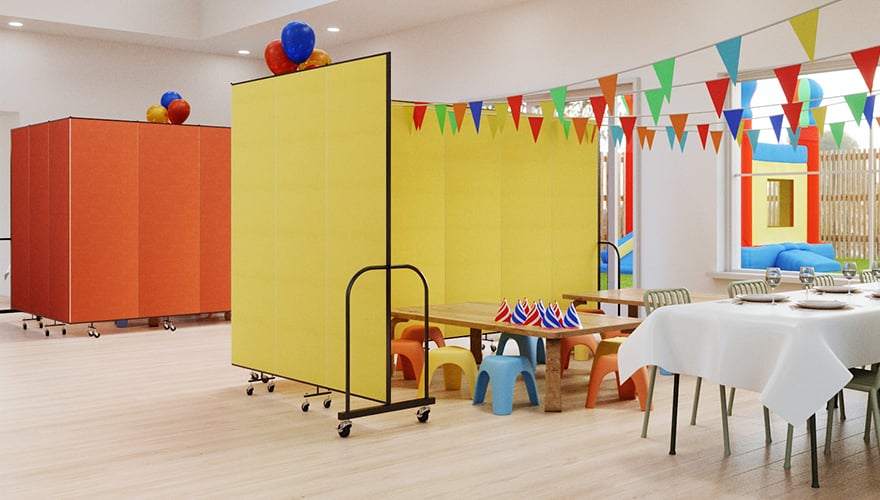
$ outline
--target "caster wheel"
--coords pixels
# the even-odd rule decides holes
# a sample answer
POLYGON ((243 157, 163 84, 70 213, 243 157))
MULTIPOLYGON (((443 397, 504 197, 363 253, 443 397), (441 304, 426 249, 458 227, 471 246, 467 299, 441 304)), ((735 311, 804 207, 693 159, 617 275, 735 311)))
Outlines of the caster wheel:
POLYGON ((176 327, 173 325, 172 324, 169 328, 172 332, 176 331, 176 327))
POLYGON ((48 337, 50 336, 50 332, 49 329, 46 329, 45 332, 45 336, 48 337))
POLYGON ((44 326, 42 322, 39 322, 38 325, 39 328, 43 328, 43 326, 44 326))
POLYGON ((269 380, 269 378, 268 376, 264 374, 261 378, 262 383, 266 384, 269 380))
POLYGON ((330 408, 331 404, 331 400, 329 397, 323 401, 323 404, 324 408, 330 408))
POLYGON ((253 381, 254 380, 258 379, 258 376, 256 372, 252 371, 251 373, 250 371, 250 377, 253 381))
POLYGON ((27 330, 27 323, 23 323, 22 326, 23 330, 27 330))
POLYGON ((302 403, 301 408, 303 412, 308 412, 309 410, 310 405, 308 401, 302 403))
POLYGON ((339 436, 344 438, 349 436, 350 432, 351 426, 352 425, 350 421, 345 421, 338 424, 337 429, 339 436))
POLYGON ((61 335, 66 335, 67 331, 66 333, 66 328, 63 328, 61 333, 63 334, 61 335))
POLYGON ((268 392, 270 393, 274 392, 275 388, 275 384, 274 383, 270 383, 267 388, 268 392))
POLYGON ((492 352, 496 352, 497 347, 494 345, 490 346, 491 353, 492 352))
POLYGON ((252 396, 254 391, 254 388, 251 386, 250 386, 246 389, 246 393, 248 396, 252 396))
POLYGON ((430 413, 430 409, 427 407, 423 407, 418 410, 417 415, 417 419, 420 423, 424 423, 428 421, 430 413))
POLYGON ((100 333, 96 331, 94 334, 95 339, 100 337, 100 333))
POLYGON ((88 334, 90 337, 94 337, 95 333, 96 332, 94 332, 90 330, 89 329, 88 334))

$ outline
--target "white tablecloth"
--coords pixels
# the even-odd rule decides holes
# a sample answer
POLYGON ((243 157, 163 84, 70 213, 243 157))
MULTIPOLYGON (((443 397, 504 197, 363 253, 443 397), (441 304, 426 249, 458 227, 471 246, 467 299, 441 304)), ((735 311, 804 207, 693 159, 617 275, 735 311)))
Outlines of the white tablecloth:
POLYGON ((847 301, 849 307, 839 310, 808 310, 795 307, 793 302, 804 299, 803 292, 787 293, 791 300, 774 306, 767 303, 746 303, 739 305, 730 300, 661 307, 651 314, 622 345, 619 352, 620 378, 625 379, 641 366, 657 365, 673 372, 702 377, 709 381, 759 393, 759 400, 773 412, 795 425, 801 424, 812 414, 823 409, 826 402, 851 379, 848 368, 880 361, 880 299, 870 296, 876 285, 865 285, 865 292, 851 295, 839 294, 810 295, 811 299, 847 301))

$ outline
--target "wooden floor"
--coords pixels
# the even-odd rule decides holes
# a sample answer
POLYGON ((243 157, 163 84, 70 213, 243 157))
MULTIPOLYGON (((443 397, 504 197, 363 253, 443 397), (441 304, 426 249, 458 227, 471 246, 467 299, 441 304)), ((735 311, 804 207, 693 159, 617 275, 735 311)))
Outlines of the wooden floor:
MULTIPOLYGON (((639 437, 642 416, 635 401, 617 401, 611 377, 605 382, 597 409, 584 409, 589 363, 577 360, 563 378, 564 412, 552 414, 530 406, 523 390, 517 392, 512 416, 494 416, 489 405, 473 406, 464 393, 444 391, 440 372, 431 387, 438 398, 427 423, 417 423, 414 409, 355 419, 348 439, 337 436, 337 412, 343 408, 344 396, 335 393, 331 409, 324 409, 316 397, 306 414, 299 409, 308 386, 281 380, 272 394, 260 383, 250 398, 245 393, 248 372, 230 365, 230 324, 219 315, 178 319, 175 333, 133 322, 126 330, 100 323, 101 338, 89 338, 84 325, 70 326, 66 336, 21 329, 21 314, 0 315, 0 498, 549 498, 876 498, 880 493, 880 455, 873 439, 870 447, 863 442, 865 394, 847 393, 848 420, 835 423, 832 457, 820 456, 820 490, 810 489, 808 445, 804 426, 797 427, 792 470, 783 470, 785 424, 776 417, 772 446, 764 445, 760 403, 748 391, 739 392, 730 425, 733 455, 723 457, 717 387, 706 382, 697 426, 679 425, 678 455, 667 455, 671 378, 661 376, 648 440, 639 437)), ((395 379, 395 399, 414 397, 414 383, 395 379)), ((692 397, 693 379, 683 377, 682 410, 687 413, 692 397)), ((543 385, 543 365, 538 371, 538 384, 543 385)), ((819 419, 820 435, 824 435, 824 418, 819 419)))

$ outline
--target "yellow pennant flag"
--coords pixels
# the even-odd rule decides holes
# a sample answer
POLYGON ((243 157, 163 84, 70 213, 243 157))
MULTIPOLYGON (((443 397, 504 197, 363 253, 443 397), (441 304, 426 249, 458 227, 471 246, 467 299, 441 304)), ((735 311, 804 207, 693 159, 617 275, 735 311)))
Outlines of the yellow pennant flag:
POLYGON ((509 112, 509 107, 507 102, 500 102, 494 104, 494 108, 496 113, 498 129, 503 131, 505 126, 506 118, 509 112))
POLYGON ((810 61, 814 61, 819 12, 818 8, 792 18, 789 21, 792 27, 807 55, 810 61))
POLYGON ((486 118, 488 121, 491 134, 492 137, 495 138, 497 131, 499 127, 499 117, 495 115, 487 115, 486 118))
POLYGON ((556 108, 554 101, 541 101, 540 105, 542 112, 542 116, 546 119, 552 119, 554 115, 556 108))
POLYGON ((826 106, 821 106, 819 107, 811 108, 810 110, 814 119, 820 136, 824 133, 824 126, 826 114, 826 106))

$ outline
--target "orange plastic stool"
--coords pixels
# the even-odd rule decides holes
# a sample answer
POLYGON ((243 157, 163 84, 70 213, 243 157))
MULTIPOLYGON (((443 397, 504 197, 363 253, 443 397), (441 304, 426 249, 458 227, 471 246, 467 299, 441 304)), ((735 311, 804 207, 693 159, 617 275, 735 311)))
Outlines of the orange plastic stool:
POLYGON ((628 379, 621 384, 618 371, 618 350, 625 337, 617 337, 610 339, 603 339, 598 346, 593 361, 585 407, 594 408, 602 380, 609 372, 614 372, 617 381, 618 393, 619 398, 623 400, 633 399, 638 396, 640 408, 643 412, 646 406, 648 382, 646 367, 642 367, 638 370, 628 379))
MULTIPOLYGON (((397 354, 394 349, 394 344, 403 340, 414 340, 421 343, 424 339, 424 325, 410 325, 402 331, 400 338, 391 340, 392 348, 392 354, 397 354)), ((401 356, 397 356, 396 369, 404 372, 404 380, 413 380, 421 376, 421 370, 415 370, 420 375, 416 376, 411 367, 407 367, 401 356)), ((428 332, 429 340, 434 342, 438 348, 446 346, 442 331, 437 327, 433 326, 429 326, 428 332)))
POLYGON ((398 355, 398 360, 402 365, 405 380, 415 380, 420 377, 423 372, 424 366, 425 352, 423 344, 420 340, 402 339, 394 339, 391 343, 391 355, 398 355))

